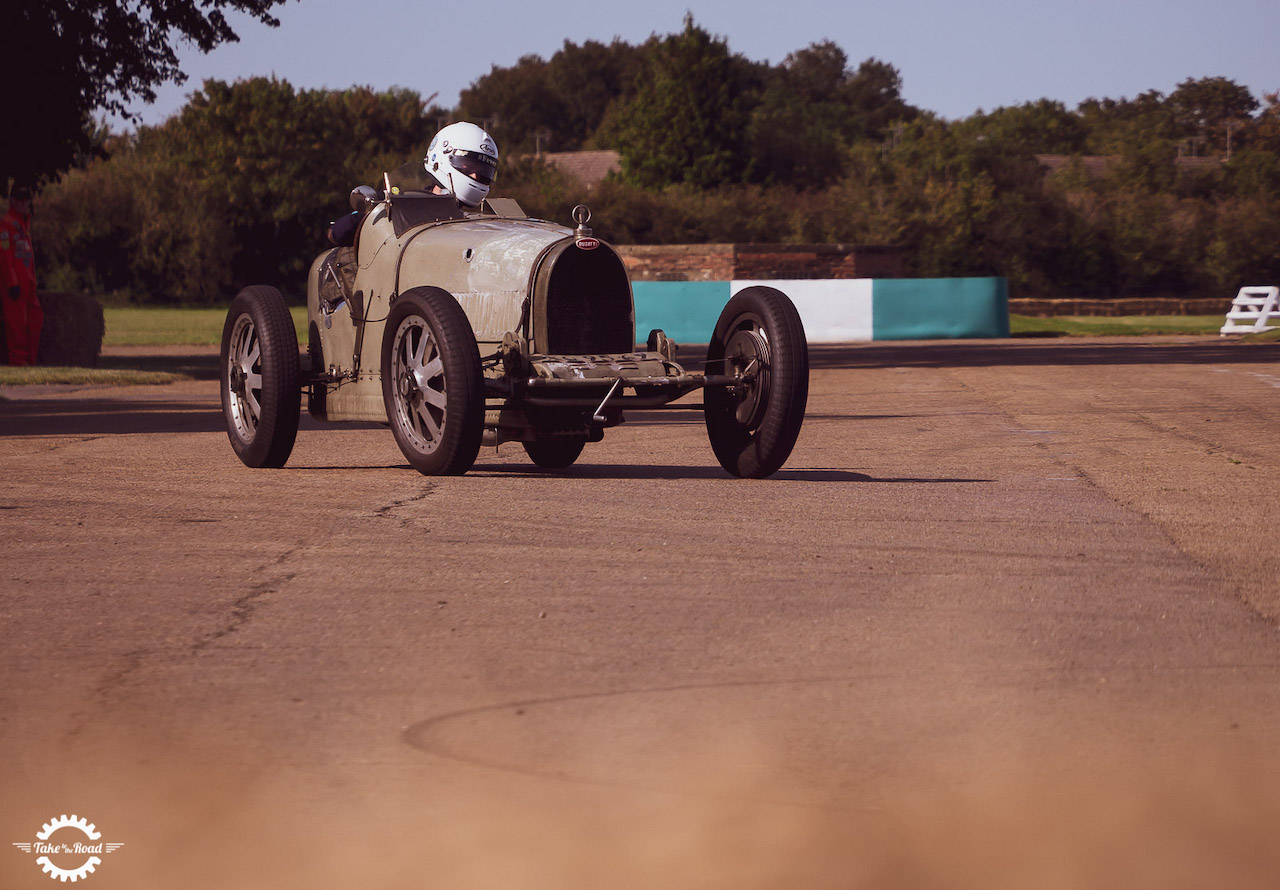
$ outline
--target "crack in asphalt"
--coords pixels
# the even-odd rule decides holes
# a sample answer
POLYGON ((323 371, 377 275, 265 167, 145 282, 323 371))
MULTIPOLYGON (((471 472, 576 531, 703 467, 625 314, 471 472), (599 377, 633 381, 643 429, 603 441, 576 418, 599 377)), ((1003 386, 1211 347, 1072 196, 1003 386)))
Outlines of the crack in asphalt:
POLYGON ((1242 455, 1256 461, 1266 460, 1268 456, 1259 451, 1225 445, 1216 439, 1183 426, 1163 422, 1157 417, 1142 413, 1128 415, 1130 420, 1156 433, 1162 433, 1191 443, 1205 449, 1207 454, 1242 455))
MULTIPOLYGON (((134 673, 140 668, 143 662, 154 650, 147 648, 142 648, 129 651, 123 655, 123 665, 106 675, 90 694, 91 708, 105 708, 113 691, 124 683, 134 673)), ((79 711, 72 715, 69 729, 66 734, 67 742, 75 741, 87 727, 90 721, 90 714, 85 711, 79 711)))
POLYGON ((44 455, 57 453, 77 445, 90 443, 112 437, 99 435, 91 436, 63 436, 52 442, 42 436, 21 436, 5 437, 10 442, 24 442, 32 444, 34 447, 26 451, 15 451, 14 456, 44 455))
POLYGON ((395 511, 422 501, 434 494, 438 483, 424 481, 422 489, 415 494, 397 500, 373 510, 373 516, 380 518, 391 518, 404 525, 420 520, 395 516, 395 511))
MULTIPOLYGON (((164 650, 149 647, 130 650, 122 656, 122 664, 105 675, 91 693, 89 707, 72 715, 66 738, 69 742, 76 740, 91 722, 91 711, 108 709, 117 690, 126 685, 135 674, 142 670, 151 658, 162 654, 164 650)), ((231 603, 228 617, 220 626, 200 636, 184 650, 187 655, 197 655, 224 638, 238 631, 251 621, 262 597, 277 592, 297 576, 297 571, 287 571, 258 583, 231 603)), ((254 570, 255 574, 283 565, 302 548, 294 547, 254 570)))
MULTIPOLYGON (((278 588, 290 583, 296 576, 297 572, 288 572, 282 576, 261 583, 234 601, 231 606, 229 620, 221 627, 199 638, 188 650, 193 654, 201 652, 223 638, 237 631, 252 619, 260 599, 267 594, 278 592, 278 588)), ((295 552, 296 548, 285 554, 285 558, 295 552)), ((283 562, 283 556, 275 562, 283 562)))

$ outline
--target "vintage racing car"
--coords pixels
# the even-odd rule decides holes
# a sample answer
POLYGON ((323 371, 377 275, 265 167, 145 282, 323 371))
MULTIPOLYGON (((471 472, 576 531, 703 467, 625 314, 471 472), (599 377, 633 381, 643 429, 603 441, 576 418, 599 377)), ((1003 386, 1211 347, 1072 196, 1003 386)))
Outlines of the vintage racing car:
POLYGON ((645 350, 637 350, 632 289, 622 259, 587 227, 591 212, 581 205, 573 210, 576 229, 527 217, 513 199, 489 198, 476 213, 464 212, 451 195, 432 195, 410 165, 385 175, 381 195, 366 186, 352 193, 352 205, 361 215, 354 246, 331 249, 314 260, 307 282, 308 350, 302 358, 286 301, 275 287, 247 286, 231 304, 223 331, 220 359, 221 402, 231 446, 250 467, 282 467, 293 449, 304 389, 310 414, 321 421, 374 421, 388 424, 409 464, 424 474, 462 474, 472 466, 482 445, 518 441, 539 468, 566 468, 630 410, 662 407, 700 388, 710 444, 719 462, 731 475, 760 478, 776 472, 788 458, 802 426, 808 393, 808 350, 801 319, 790 300, 774 287, 752 286, 733 296, 718 319, 701 372, 687 371, 676 360, 676 347, 660 330, 649 333, 645 350))

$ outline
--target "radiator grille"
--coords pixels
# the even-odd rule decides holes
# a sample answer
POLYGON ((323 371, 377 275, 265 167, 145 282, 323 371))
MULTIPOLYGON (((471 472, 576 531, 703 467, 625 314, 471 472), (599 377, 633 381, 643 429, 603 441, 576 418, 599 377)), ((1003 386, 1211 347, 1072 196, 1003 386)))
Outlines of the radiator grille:
POLYGON ((629 352, 634 349, 634 312, 629 281, 625 267, 615 252, 604 245, 592 250, 580 250, 570 242, 553 252, 539 278, 537 351, 549 354, 596 354, 629 352))

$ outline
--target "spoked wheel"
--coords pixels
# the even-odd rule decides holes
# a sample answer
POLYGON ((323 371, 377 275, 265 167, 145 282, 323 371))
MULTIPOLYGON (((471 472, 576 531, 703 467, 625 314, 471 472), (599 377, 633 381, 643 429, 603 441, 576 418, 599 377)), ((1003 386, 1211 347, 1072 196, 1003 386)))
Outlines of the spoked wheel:
POLYGON ((709 439, 718 461, 732 475, 762 479, 777 471, 791 454, 803 422, 808 392, 808 350, 802 322, 793 304, 780 290, 759 286, 743 290, 730 299, 720 316, 707 351, 707 373, 734 376, 739 381, 730 386, 707 386, 704 392, 704 410, 709 439))
POLYGON ((232 447, 244 464, 256 468, 284 466, 295 442, 301 404, 299 355, 297 337, 290 314, 283 298, 275 288, 263 286, 244 288, 231 304, 223 331, 220 354, 220 385, 222 409, 232 447))
POLYGON ((395 303, 387 319, 382 348, 382 382, 385 407, 396 442, 412 466, 425 475, 453 475, 465 473, 472 465, 479 451, 484 421, 483 377, 477 344, 469 321, 458 302, 445 290, 425 287, 407 291, 395 303))
POLYGON ((582 452, 586 443, 584 439, 546 439, 535 441, 527 441, 522 443, 526 452, 534 464, 544 469, 560 469, 567 468, 575 462, 582 452))

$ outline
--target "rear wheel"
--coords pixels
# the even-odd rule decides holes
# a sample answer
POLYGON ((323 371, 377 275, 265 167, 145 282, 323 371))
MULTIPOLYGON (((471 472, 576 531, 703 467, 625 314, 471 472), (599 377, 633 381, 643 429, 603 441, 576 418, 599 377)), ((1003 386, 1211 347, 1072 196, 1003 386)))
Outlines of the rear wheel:
POLYGON ((396 442, 412 466, 424 475, 455 475, 465 473, 476 460, 483 432, 484 412, 483 375, 475 336, 463 309, 449 293, 438 288, 423 287, 408 291, 395 302, 387 319, 382 348, 382 384, 385 407, 396 442))
POLYGON ((546 439, 535 441, 526 441, 522 443, 527 454, 535 465, 548 469, 562 469, 571 465, 578 459, 586 444, 584 439, 546 439))
POLYGON ((230 442, 238 457, 248 466, 256 468, 284 466, 295 442, 300 412, 300 364, 297 337, 287 305, 277 289, 265 286, 254 286, 242 290, 232 303, 225 321, 220 350, 220 388, 222 408, 230 442))
POLYGON ((791 454, 803 422, 808 392, 808 350, 802 322, 793 304, 781 291, 758 285, 742 290, 731 299, 721 313, 708 348, 708 373, 722 373, 739 378, 732 386, 708 386, 704 392, 704 410, 709 439, 718 460, 731 475, 761 479, 777 471, 791 454))

